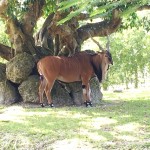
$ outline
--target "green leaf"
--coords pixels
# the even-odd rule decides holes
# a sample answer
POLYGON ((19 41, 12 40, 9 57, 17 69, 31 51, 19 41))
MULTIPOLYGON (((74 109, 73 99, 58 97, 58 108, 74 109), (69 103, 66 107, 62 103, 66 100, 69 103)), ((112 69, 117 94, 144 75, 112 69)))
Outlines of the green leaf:
POLYGON ((86 8, 88 4, 86 2, 83 6, 82 4, 82 7, 79 9, 70 13, 67 17, 61 20, 57 23, 59 25, 64 23, 74 17, 81 13, 82 11, 86 10, 86 8))
POLYGON ((120 1, 118 2, 113 2, 106 5, 101 6, 96 9, 96 10, 91 13, 90 17, 96 16, 96 15, 104 12, 107 11, 108 8, 108 10, 113 8, 113 9, 124 3, 124 1, 120 1))
POLYGON ((139 8, 139 5, 137 3, 136 5, 132 5, 130 6, 121 13, 121 17, 124 17, 122 16, 127 17, 134 12, 139 8))
POLYGON ((70 1, 64 1, 58 4, 58 6, 61 8, 57 9, 60 11, 70 8, 70 7, 80 5, 78 4, 82 3, 82 1, 72 0, 70 1))

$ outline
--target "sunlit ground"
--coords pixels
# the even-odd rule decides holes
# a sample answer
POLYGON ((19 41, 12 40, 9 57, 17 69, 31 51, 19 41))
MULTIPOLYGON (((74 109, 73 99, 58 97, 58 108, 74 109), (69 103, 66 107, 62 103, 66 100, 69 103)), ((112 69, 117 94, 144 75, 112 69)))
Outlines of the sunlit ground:
POLYGON ((55 109, 47 108, 42 108, 29 106, 22 106, 16 105, 8 107, 0 107, 0 149, 5 150, 31 150, 35 149, 44 150, 96 150, 105 149, 109 150, 113 149, 124 150, 146 150, 150 149, 150 93, 148 89, 141 89, 143 90, 124 91, 121 93, 108 92, 103 92, 104 96, 104 99, 101 104, 102 105, 91 108, 79 107, 71 107, 53 108, 55 109))

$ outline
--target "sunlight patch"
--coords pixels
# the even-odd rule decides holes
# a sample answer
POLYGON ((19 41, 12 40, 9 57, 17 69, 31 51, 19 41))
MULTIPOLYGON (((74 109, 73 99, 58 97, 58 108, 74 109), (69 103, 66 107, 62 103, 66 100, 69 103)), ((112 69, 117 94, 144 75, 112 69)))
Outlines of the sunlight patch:
POLYGON ((138 130, 140 127, 141 126, 137 123, 129 123, 124 125, 118 126, 115 128, 121 132, 134 132, 138 131, 138 130))
POLYGON ((2 138, 0 139, 4 142, 1 143, 1 149, 10 149, 8 148, 12 149, 17 149, 15 150, 20 149, 30 149, 32 145, 31 141, 27 136, 22 134, 23 135, 19 134, 14 135, 16 134, 6 133, 5 134, 4 133, 2 137, 1 135, 2 138), (11 145, 11 148, 10 147, 11 145))
POLYGON ((1 115, 0 113, 0 121, 4 122, 7 121, 5 122, 9 121, 7 122, 11 121, 20 123, 24 123, 25 122, 22 117, 19 117, 24 113, 24 109, 22 107, 16 106, 12 106, 14 107, 10 107, 5 110, 1 115))
POLYGON ((51 146, 52 149, 55 150, 96 150, 96 149, 92 147, 92 145, 88 142, 82 141, 79 139, 65 139, 63 140, 54 142, 51 146))
POLYGON ((87 117, 87 115, 79 113, 75 113, 77 114, 72 115, 72 118, 83 118, 87 117))
POLYGON ((123 115, 120 117, 125 118, 130 118, 132 116, 130 115, 123 115))
POLYGON ((84 129, 80 129, 80 134, 83 135, 87 136, 88 138, 94 141, 107 141, 107 140, 104 136, 100 135, 96 132, 89 132, 88 130, 84 129))
POLYGON ((117 123, 117 120, 108 118, 109 117, 100 117, 93 119, 89 121, 87 119, 86 123, 85 121, 81 123, 82 125, 94 128, 95 129, 100 129, 103 127, 101 126, 112 124, 117 123))
POLYGON ((82 118, 89 117, 87 115, 79 113, 73 113, 66 111, 61 111, 54 114, 58 116, 61 118, 62 117, 63 118, 67 116, 67 117, 76 118, 82 118))
POLYGON ((133 136, 127 135, 123 135, 121 136, 117 136, 117 139, 127 141, 132 141, 132 142, 140 140, 138 138, 133 136))
MULTIPOLYGON (((55 115, 59 116, 61 118, 62 117, 63 118, 69 115, 70 115, 70 113, 66 111, 58 111, 55 115)), ((71 113, 71 115, 72 115, 72 114, 71 113)))
POLYGON ((94 123, 99 122, 101 126, 102 125, 105 125, 108 124, 106 125, 111 124, 117 123, 117 120, 108 118, 109 117, 100 117, 93 119, 93 121, 94 123))
POLYGON ((34 108, 33 111, 25 111, 25 109, 23 107, 19 106, 12 106, 10 107, 9 107, 5 109, 4 109, 3 113, 0 114, 0 121, 4 122, 8 122, 11 121, 21 123, 25 123, 25 117, 30 116, 37 116, 44 117, 50 115, 50 112, 40 112, 34 111, 34 108))
POLYGON ((24 115, 27 116, 37 116, 44 117, 50 115, 50 112, 24 112, 24 115))

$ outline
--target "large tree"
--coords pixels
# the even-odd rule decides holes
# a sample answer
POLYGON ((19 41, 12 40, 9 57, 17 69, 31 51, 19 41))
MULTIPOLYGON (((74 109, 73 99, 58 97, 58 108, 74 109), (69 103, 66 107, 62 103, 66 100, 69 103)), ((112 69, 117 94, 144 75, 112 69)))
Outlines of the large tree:
POLYGON ((68 54, 70 52, 79 51, 82 43, 89 38, 89 31, 92 36, 105 36, 114 32, 120 27, 122 19, 125 15, 134 13, 136 10, 150 9, 149 2, 145 0, 137 1, 127 0, 129 1, 121 0, 114 0, 116 1, 109 0, 105 0, 101 2, 94 0, 70 0, 66 1, 60 0, 55 1, 51 0, 26 0, 22 1, 16 0, 1 0, 0 5, 0 17, 5 21, 6 27, 6 32, 9 36, 10 41, 13 47, 13 49, 0 44, 0 53, 2 57, 8 60, 15 55, 21 52, 27 52, 38 56, 42 54, 41 49, 35 45, 35 43, 47 50, 49 54, 53 55, 54 54, 56 55, 61 51, 68 54), (34 30, 38 20, 41 16, 45 17, 45 21, 42 27, 35 37, 36 43, 33 37, 34 30), (79 22, 84 20, 91 19, 91 20, 96 18, 101 18, 99 22, 93 23, 87 23, 81 26, 79 22))

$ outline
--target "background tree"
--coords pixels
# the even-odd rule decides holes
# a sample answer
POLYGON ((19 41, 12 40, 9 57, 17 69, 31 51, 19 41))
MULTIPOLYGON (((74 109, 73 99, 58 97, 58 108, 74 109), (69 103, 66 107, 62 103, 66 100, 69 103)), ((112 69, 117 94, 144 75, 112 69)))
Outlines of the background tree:
POLYGON ((134 28, 122 31, 115 34, 111 37, 111 47, 113 52, 114 66, 110 68, 110 71, 108 75, 108 81, 105 82, 107 83, 104 83, 104 87, 116 85, 125 85, 126 89, 130 87, 128 86, 132 84, 137 89, 140 83, 144 83, 144 79, 147 79, 147 75, 149 71, 149 64, 150 66, 149 57, 149 53, 148 53, 150 45, 149 43, 150 37, 149 32, 148 32, 143 28, 142 27, 138 28, 138 29, 134 27, 134 28), (108 85, 107 82, 109 83, 108 85))

